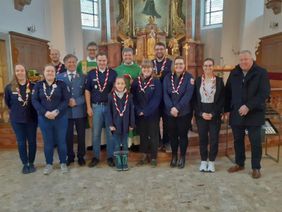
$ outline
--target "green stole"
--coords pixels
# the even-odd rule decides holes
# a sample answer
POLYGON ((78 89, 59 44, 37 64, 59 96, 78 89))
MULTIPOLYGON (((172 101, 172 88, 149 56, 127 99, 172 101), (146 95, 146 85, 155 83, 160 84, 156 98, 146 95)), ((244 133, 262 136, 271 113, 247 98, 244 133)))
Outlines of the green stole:
POLYGON ((139 76, 141 72, 141 68, 135 63, 131 64, 133 65, 128 65, 122 64, 116 68, 115 69, 116 73, 117 72, 118 77, 122 77, 123 76, 126 80, 126 85, 127 89, 130 89, 130 79, 134 80, 135 79, 139 76))

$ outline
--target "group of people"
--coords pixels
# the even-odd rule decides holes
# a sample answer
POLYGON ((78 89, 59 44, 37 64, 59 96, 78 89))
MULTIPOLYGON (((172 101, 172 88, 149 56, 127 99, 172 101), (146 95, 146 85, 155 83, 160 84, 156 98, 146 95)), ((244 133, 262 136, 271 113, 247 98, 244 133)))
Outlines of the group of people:
POLYGON ((90 168, 98 165, 100 161, 100 151, 102 128, 105 132, 107 148, 107 162, 110 167, 114 167, 118 170, 128 170, 128 140, 140 135, 140 146, 141 158, 136 165, 142 165, 148 163, 153 167, 157 167, 157 156, 159 146, 171 146, 171 167, 184 168, 188 143, 188 132, 191 127, 191 121, 194 114, 198 130, 201 161, 199 169, 202 172, 215 172, 215 162, 218 150, 219 134, 223 114, 230 114, 229 120, 233 131, 236 164, 227 171, 231 173, 244 169, 245 156, 244 141, 246 129, 250 139, 252 151, 252 178, 260 178, 261 142, 261 128, 264 123, 265 101, 269 95, 270 89, 269 81, 266 70, 255 64, 249 51, 242 51, 239 55, 240 62, 231 73, 225 87, 222 79, 213 73, 214 63, 213 58, 206 58, 203 63, 203 74, 194 80, 192 75, 185 69, 185 59, 179 55, 173 61, 166 57, 166 48, 164 43, 155 43, 155 60, 144 59, 139 67, 133 60, 133 48, 124 48, 122 52, 123 63, 114 70, 108 67, 107 55, 102 52, 97 53, 97 44, 92 42, 87 45, 88 58, 79 62, 76 56, 72 54, 66 55, 63 60, 64 64, 60 62, 58 50, 51 50, 50 56, 52 63, 45 66, 43 71, 44 79, 35 84, 29 81, 26 68, 21 64, 16 64, 14 71, 14 77, 5 89, 5 100, 10 112, 10 119, 17 138, 19 154, 23 164, 22 173, 26 174, 36 171, 34 164, 36 149, 36 131, 38 123, 41 130, 44 142, 44 152, 46 160, 44 174, 49 175, 53 169, 53 154, 55 146, 57 146, 62 173, 68 172, 68 166, 74 162, 76 155, 80 166, 85 165, 85 136, 86 128, 91 128, 92 134, 93 157, 88 164, 90 168), (77 155, 74 150, 74 126, 77 133, 77 155), (160 120, 162 120, 162 130, 160 130, 160 120))

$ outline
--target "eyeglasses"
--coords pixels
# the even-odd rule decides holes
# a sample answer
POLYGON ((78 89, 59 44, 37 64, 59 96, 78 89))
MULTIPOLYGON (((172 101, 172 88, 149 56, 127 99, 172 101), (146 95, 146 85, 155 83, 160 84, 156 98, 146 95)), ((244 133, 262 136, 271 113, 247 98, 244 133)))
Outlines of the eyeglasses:
POLYGON ((96 47, 95 49, 88 49, 88 51, 97 51, 96 47))

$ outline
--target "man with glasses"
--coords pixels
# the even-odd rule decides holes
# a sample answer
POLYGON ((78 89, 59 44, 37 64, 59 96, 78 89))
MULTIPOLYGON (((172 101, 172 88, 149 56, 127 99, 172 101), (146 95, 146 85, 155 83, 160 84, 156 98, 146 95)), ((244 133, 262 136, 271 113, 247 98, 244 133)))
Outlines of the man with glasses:
POLYGON ((87 59, 79 62, 77 68, 77 73, 80 74, 87 74, 89 71, 94 69, 97 68, 96 56, 98 51, 98 47, 96 43, 94 42, 90 42, 87 46, 87 59))
MULTIPOLYGON (((165 76, 169 73, 171 73, 172 62, 173 61, 166 57, 166 47, 164 43, 160 42, 157 42, 155 46, 155 58, 156 59, 152 60, 154 67, 155 76, 159 78, 161 82, 162 83, 165 76)), ((171 152, 171 148, 168 137, 167 128, 167 120, 166 122, 165 117, 163 114, 163 110, 164 104, 162 100, 160 106, 161 115, 163 126, 163 136, 160 140, 159 150, 163 150, 166 152, 171 152)))

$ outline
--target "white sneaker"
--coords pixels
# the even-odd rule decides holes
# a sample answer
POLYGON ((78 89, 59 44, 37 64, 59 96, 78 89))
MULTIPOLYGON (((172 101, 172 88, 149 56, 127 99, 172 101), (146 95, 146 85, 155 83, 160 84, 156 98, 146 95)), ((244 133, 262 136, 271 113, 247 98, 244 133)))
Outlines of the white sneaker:
POLYGON ((44 173, 43 171, 44 175, 49 175, 53 170, 53 166, 49 164, 47 164, 44 169, 44 173))
POLYGON ((207 171, 207 167, 208 165, 207 161, 201 161, 201 163, 199 169, 200 172, 206 172, 207 171))
POLYGON ((68 173, 68 169, 66 164, 64 163, 63 163, 59 166, 61 166, 61 171, 63 174, 68 173))
POLYGON ((171 153, 172 152, 171 145, 168 143, 164 145, 165 149, 166 154, 167 153, 171 153))
POLYGON ((208 165, 207 171, 210 172, 215 172, 215 167, 214 162, 210 161, 209 160, 208 165))

